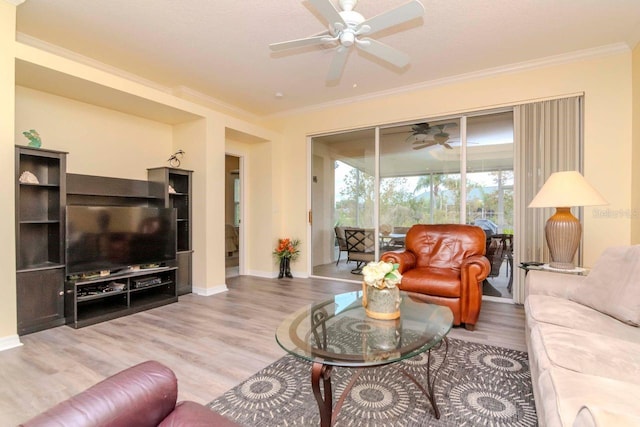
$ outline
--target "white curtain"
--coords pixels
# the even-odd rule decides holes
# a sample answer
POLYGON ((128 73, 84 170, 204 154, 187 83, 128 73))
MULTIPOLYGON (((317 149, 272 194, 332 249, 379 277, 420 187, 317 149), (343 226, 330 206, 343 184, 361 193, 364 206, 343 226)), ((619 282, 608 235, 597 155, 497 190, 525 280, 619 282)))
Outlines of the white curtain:
MULTIPOLYGON (((515 164, 514 170, 516 179, 515 203, 517 207, 514 241, 514 267, 523 261, 534 261, 549 262, 549 254, 544 235, 545 221, 554 213, 554 209, 536 209, 527 207, 551 173, 560 171, 575 170, 582 171, 582 96, 567 98, 543 101, 516 106, 514 110, 515 164)), ((524 271, 515 267, 514 275, 513 296, 515 303, 524 303, 525 294, 524 287, 524 271)), ((573 213, 581 219, 582 209, 573 213)), ((577 255, 581 259, 581 250, 577 255)))

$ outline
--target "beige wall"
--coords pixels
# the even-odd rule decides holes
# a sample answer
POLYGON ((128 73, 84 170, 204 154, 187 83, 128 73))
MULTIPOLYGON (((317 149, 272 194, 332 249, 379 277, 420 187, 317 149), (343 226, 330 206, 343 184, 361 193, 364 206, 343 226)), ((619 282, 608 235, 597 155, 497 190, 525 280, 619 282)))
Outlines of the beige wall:
MULTIPOLYGON (((250 123, 87 66, 15 42, 15 7, 0 1, 0 125, 0 182, 5 200, 14 199, 13 145, 22 127, 42 130, 45 147, 69 150, 70 172, 144 179, 145 167, 163 165, 169 152, 181 148, 187 151, 182 167, 194 170, 194 287, 206 294, 224 285, 224 237, 225 151, 243 156, 245 173, 245 258, 247 274, 270 275, 276 270, 271 253, 278 237, 302 238, 302 256, 293 266, 294 274, 302 275, 309 271, 308 244, 309 163, 307 148, 307 135, 458 113, 577 93, 585 94, 585 176, 610 202, 605 216, 594 216, 594 209, 585 210, 585 264, 590 265, 606 246, 640 241, 632 238, 632 220, 628 213, 632 206, 639 206, 631 197, 639 188, 631 166, 640 165, 640 155, 632 149, 632 125, 638 128, 638 95, 639 51, 625 52, 557 65, 465 81, 302 113, 250 123), (72 77, 79 83, 91 82, 102 96, 107 92, 109 101, 135 98, 148 112, 166 106, 188 113, 190 119, 174 123, 158 119, 143 119, 130 112, 124 114, 86 100, 80 102, 30 89, 18 87, 20 96, 14 106, 14 63, 16 58, 23 62, 72 77), (89 136, 97 126, 104 134, 88 140, 76 135, 68 138, 63 121, 89 120, 86 124, 74 122, 73 130, 89 136), (229 128, 258 137, 252 142, 228 140, 229 128), (65 109, 54 114, 62 121, 55 124, 39 107, 65 109), (121 155, 125 149, 134 153, 120 163, 121 155), (632 58, 636 67, 632 75, 632 58), (635 91, 632 99, 632 77, 635 91), (635 108, 632 122, 632 100, 635 108)), ((3 297, 0 303, 0 341, 16 334, 14 206, 11 202, 0 205, 0 236, 6 244, 0 249, 0 287, 3 297)))
POLYGON ((239 157, 228 155, 226 155, 225 160, 225 224, 234 224, 234 183, 236 177, 240 175, 233 174, 232 171, 239 172, 239 157))
MULTIPOLYGON (((225 133, 229 128, 264 141, 277 139, 277 134, 260 125, 239 119, 157 90, 15 41, 15 7, 0 0, 0 84, 2 88, 0 100, 0 162, 0 177, 3 199, 10 202, 0 204, 0 236, 5 243, 0 249, 0 291, 3 296, 0 306, 0 350, 19 344, 16 325, 14 188, 15 184, 14 157, 14 143, 27 144, 21 130, 35 128, 42 134, 44 147, 69 152, 68 172, 134 179, 146 179, 146 168, 165 165, 169 155, 179 148, 187 151, 181 167, 193 170, 193 203, 194 291, 206 295, 225 290, 224 239, 224 177, 225 133), (21 81, 20 86, 16 86, 16 76, 21 81)), ((271 264, 270 249, 273 235, 269 207, 266 215, 260 215, 260 237, 253 245, 257 252, 249 260, 258 260, 258 270, 270 275, 274 269, 271 264), (268 254, 262 258, 256 254, 266 249, 268 254)), ((254 158, 256 174, 271 174, 271 144, 265 143, 254 158)), ((262 191, 267 197, 272 193, 271 179, 258 178, 255 174, 251 176, 258 194, 262 191)), ((262 194, 255 201, 261 203, 262 194)))
POLYGON ((274 170, 275 187, 282 189, 283 199, 275 220, 282 233, 289 235, 304 236, 303 258, 307 259, 308 227, 306 216, 308 189, 308 176, 306 136, 320 133, 445 115, 533 101, 538 99, 580 93, 585 95, 585 176, 603 195, 610 203, 603 215, 594 215, 594 208, 586 208, 584 221, 585 265, 591 265, 606 246, 630 243, 630 218, 627 214, 631 206, 632 145, 631 140, 631 52, 622 52, 574 62, 466 81, 358 102, 283 117, 271 124, 283 132, 284 142, 274 154, 286 165, 286 177, 279 168, 274 170), (293 180, 286 178, 291 175, 306 178, 293 180))
POLYGON ((632 127, 632 136, 633 156, 632 167, 633 173, 631 193, 632 218, 631 235, 631 244, 640 244, 640 43, 633 48, 632 59, 633 63, 632 68, 632 118, 633 122, 632 127))
POLYGON ((241 225, 241 265, 244 269, 244 274, 268 277, 272 277, 275 271, 275 265, 271 254, 275 245, 279 232, 275 219, 280 191, 273 180, 273 172, 275 168, 272 153, 277 143, 265 140, 255 141, 242 141, 226 138, 227 152, 243 159, 243 193, 242 198, 244 221, 241 225))
POLYGON ((15 37, 15 7, 4 1, 0 1, 0 173, 0 194, 3 201, 0 205, 0 239, 3 243, 0 250, 0 292, 2 296, 0 300, 0 347, 9 347, 17 343, 16 302, 15 216, 14 203, 15 198, 14 147, 14 127, 15 123, 14 104, 15 100, 14 89, 15 74, 14 69, 14 48, 13 41, 15 37))
POLYGON ((15 141, 24 145, 28 142, 20 132, 30 129, 36 129, 41 136, 44 148, 68 152, 67 161, 67 172, 72 173, 143 180, 147 179, 147 168, 163 166, 168 166, 166 161, 173 152, 173 126, 58 96, 18 86, 16 90, 16 118, 15 141))

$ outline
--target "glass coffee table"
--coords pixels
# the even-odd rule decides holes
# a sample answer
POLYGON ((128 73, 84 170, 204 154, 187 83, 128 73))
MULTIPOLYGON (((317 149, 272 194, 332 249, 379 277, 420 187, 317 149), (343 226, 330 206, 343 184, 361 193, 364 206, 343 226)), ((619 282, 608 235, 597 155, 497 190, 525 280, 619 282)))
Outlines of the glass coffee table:
POLYGON ((428 351, 427 374, 426 388, 405 370, 401 371, 421 390, 431 403, 436 419, 440 416, 434 394, 434 388, 438 374, 445 362, 448 345, 446 337, 452 326, 453 314, 448 307, 425 303, 413 298, 410 293, 401 292, 400 318, 395 320, 378 320, 367 317, 362 304, 362 291, 338 294, 326 301, 309 305, 288 316, 276 330, 276 339, 279 345, 290 354, 311 362, 311 386, 319 408, 322 427, 330 427, 338 414, 343 402, 362 371, 358 369, 338 400, 334 411, 331 383, 331 371, 334 366, 364 368, 394 363, 428 351), (431 350, 445 345, 445 353, 442 363, 432 372, 431 350))

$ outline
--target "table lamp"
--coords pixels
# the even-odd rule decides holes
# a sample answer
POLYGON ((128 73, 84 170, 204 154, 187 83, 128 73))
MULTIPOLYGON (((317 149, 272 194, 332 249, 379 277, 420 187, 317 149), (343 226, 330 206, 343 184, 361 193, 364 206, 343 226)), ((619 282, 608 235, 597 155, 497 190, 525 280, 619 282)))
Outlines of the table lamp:
POLYGON ((574 269, 573 260, 580 242, 582 228, 578 219, 571 213, 570 208, 574 206, 584 206, 603 205, 607 204, 606 200, 589 184, 578 171, 565 171, 551 174, 543 186, 528 206, 535 208, 555 207, 557 212, 546 221, 545 234, 551 257, 550 267, 560 269, 574 269))

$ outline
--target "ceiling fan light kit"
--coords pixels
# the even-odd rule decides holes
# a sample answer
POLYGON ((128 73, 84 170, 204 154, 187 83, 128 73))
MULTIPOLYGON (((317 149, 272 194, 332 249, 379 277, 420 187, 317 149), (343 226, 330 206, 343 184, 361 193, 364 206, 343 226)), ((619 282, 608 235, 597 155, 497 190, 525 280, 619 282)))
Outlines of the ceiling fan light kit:
POLYGON ((359 13, 353 10, 358 0, 339 0, 340 10, 339 12, 330 0, 308 0, 328 23, 328 31, 323 34, 305 38, 270 44, 269 46, 272 51, 277 51, 314 45, 328 45, 336 50, 327 77, 327 81, 334 81, 339 79, 343 71, 350 48, 354 46, 398 68, 402 68, 408 65, 410 60, 408 55, 392 47, 370 38, 358 38, 364 35, 370 35, 390 27, 395 26, 420 17, 424 14, 424 7, 420 1, 413 0, 388 11, 367 19, 359 13))

